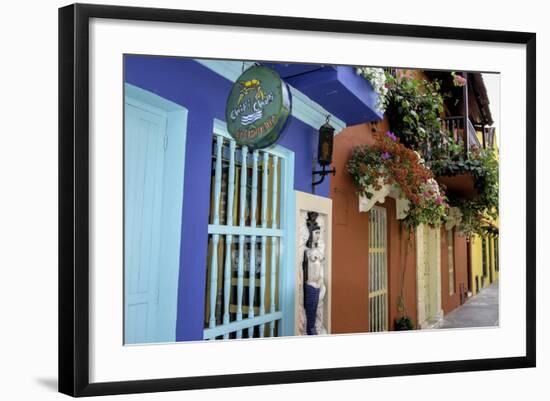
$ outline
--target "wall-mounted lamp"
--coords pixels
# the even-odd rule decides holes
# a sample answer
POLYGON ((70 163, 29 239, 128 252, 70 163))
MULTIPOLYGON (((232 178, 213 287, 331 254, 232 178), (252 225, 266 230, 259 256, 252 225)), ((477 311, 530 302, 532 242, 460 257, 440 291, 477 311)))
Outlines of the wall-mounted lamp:
POLYGON ((317 163, 322 166, 322 170, 313 170, 313 174, 312 190, 315 191, 315 186, 321 184, 327 174, 335 175, 336 171, 335 168, 328 170, 326 169, 332 162, 334 135, 335 128, 331 126, 329 122, 331 116, 327 115, 325 124, 322 125, 319 129, 319 135, 318 148, 317 163), (316 175, 320 175, 319 179, 315 180, 316 175))

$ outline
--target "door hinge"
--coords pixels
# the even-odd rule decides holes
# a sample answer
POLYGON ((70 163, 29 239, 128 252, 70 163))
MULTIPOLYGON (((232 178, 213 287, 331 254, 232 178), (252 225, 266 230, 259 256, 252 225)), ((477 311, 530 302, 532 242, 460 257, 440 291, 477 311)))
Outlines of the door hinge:
POLYGON ((164 140, 163 145, 165 151, 167 149, 168 141, 168 136, 166 135, 164 136, 164 140))

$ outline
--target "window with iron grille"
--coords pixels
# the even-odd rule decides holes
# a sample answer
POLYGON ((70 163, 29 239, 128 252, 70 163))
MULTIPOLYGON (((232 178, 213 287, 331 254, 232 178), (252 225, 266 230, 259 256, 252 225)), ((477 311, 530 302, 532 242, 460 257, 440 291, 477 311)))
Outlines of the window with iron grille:
POLYGON ((278 335, 282 313, 279 303, 279 277, 282 265, 281 252, 285 232, 281 227, 281 212, 287 189, 282 176, 285 159, 279 154, 263 150, 249 151, 246 146, 241 147, 226 134, 215 133, 213 137, 208 256, 205 304, 204 339, 267 337, 278 335))
POLYGON ((387 229, 386 208, 376 206, 371 209, 369 217, 369 270, 368 274, 369 302, 369 332, 388 331, 388 315, 387 266, 387 229))

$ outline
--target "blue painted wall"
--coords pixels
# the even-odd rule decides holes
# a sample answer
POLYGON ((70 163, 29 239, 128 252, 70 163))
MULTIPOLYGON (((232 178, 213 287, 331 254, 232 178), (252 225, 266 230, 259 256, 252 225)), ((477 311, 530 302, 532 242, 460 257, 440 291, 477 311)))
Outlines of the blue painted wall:
MULTIPOLYGON (((295 76, 288 77, 288 83, 299 90, 336 116, 345 122, 349 126, 383 119, 383 113, 376 108, 378 96, 369 82, 357 74, 354 67, 346 66, 325 66, 325 67, 295 76)), ((286 67, 276 67, 276 71, 284 71, 286 67)))
MULTIPOLYGON (((204 296, 206 279, 207 246, 208 236, 207 231, 210 195, 210 160, 213 122, 214 118, 225 121, 225 102, 232 84, 231 82, 191 59, 167 57, 126 55, 124 59, 124 78, 126 82, 149 91, 183 106, 188 109, 187 143, 185 160, 184 201, 182 215, 182 233, 179 284, 178 289, 178 319, 176 329, 176 341, 199 340, 203 338, 204 296)), ((294 189, 311 193, 312 169, 312 161, 316 153, 318 131, 294 117, 290 116, 278 144, 295 152, 294 189)), ((329 193, 329 176, 324 183, 316 187, 316 194, 327 197, 329 193)))

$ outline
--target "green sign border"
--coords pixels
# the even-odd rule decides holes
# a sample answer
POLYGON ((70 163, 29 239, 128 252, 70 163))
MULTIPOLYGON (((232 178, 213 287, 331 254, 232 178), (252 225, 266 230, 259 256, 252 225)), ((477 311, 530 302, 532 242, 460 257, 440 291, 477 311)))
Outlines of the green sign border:
MULTIPOLYGON (((270 146, 278 140, 291 112, 291 101, 290 92, 286 83, 280 77, 278 73, 274 70, 264 66, 257 65, 249 68, 242 73, 237 79, 233 85, 227 98, 225 113, 228 133, 232 136, 239 145, 246 146, 252 150, 265 148, 270 146), (281 97, 281 104, 277 113, 271 115, 275 120, 272 127, 265 133, 252 139, 244 140, 238 137, 233 125, 229 123, 231 111, 234 107, 235 92, 240 90, 240 82, 244 81, 243 76, 248 76, 253 75, 254 70, 260 70, 264 73, 266 72, 270 74, 274 80, 278 81, 276 85, 279 90, 275 95, 281 97)), ((257 128, 256 124, 252 123, 249 128, 257 128)), ((265 123, 265 118, 262 118, 262 123, 265 123)))

